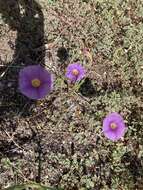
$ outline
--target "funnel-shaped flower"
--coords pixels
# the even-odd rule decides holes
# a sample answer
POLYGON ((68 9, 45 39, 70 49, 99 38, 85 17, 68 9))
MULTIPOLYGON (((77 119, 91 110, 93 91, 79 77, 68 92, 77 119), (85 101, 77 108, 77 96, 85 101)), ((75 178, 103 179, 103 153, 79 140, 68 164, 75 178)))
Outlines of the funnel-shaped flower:
POLYGON ((113 141, 117 141, 118 140, 122 137, 124 136, 126 129, 124 121, 121 115, 115 112, 116 113, 112 113, 106 116, 106 117, 103 121, 103 132, 105 136, 109 139, 113 141))
POLYGON ((32 66, 28 66, 21 70, 19 74, 19 88, 22 94, 23 94, 29 98, 32 99, 40 99, 44 98, 47 94, 51 92, 53 84, 52 76, 46 69, 39 65, 30 65, 32 66))
POLYGON ((85 74, 85 70, 83 66, 78 62, 76 63, 75 63, 68 65, 68 66, 66 70, 66 77, 72 82, 80 81, 80 80, 84 78, 85 74))

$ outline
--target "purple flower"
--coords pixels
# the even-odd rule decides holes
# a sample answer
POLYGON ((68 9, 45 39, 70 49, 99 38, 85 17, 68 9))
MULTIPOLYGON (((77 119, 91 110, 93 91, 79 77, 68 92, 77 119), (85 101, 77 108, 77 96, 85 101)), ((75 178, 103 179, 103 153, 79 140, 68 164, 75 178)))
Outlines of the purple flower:
POLYGON ((124 136, 126 128, 125 125, 124 121, 121 115, 115 112, 116 113, 112 113, 108 115, 107 115, 103 122, 103 132, 105 136, 109 139, 113 141, 116 141, 120 139, 120 138, 124 136))
POLYGON ((76 63, 75 63, 68 65, 68 66, 66 70, 66 77, 72 82, 80 81, 80 80, 84 78, 85 74, 85 70, 83 66, 78 62, 76 63))
POLYGON ((28 66, 21 70, 19 74, 19 88, 22 94, 23 94, 29 98, 32 99, 41 99, 45 97, 51 91, 53 86, 53 82, 52 75, 45 69, 42 66, 38 65, 30 65, 32 66, 28 66))

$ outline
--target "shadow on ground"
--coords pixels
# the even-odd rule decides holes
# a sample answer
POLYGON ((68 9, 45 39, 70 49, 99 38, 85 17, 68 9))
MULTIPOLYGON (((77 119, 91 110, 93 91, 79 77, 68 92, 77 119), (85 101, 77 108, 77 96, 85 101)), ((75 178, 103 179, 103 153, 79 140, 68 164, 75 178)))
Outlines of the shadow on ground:
MULTIPOLYGON (((0 69, 0 77, 1 75, 0 82, 2 87, 0 90, 0 126, 1 130, 0 145, 0 157, 7 156, 11 159, 14 156, 18 155, 12 151, 15 150, 15 145, 13 141, 9 142, 5 139, 2 139, 6 127, 10 135, 12 133, 16 130, 11 124, 9 129, 7 123, 14 121, 13 117, 21 116, 25 117, 29 115, 33 106, 35 105, 36 101, 31 101, 25 97, 20 94, 18 88, 18 75, 21 68, 28 65, 39 64, 44 65, 45 52, 44 41, 44 20, 42 11, 40 5, 36 1, 32 0, 0 0, 0 13, 2 16, 2 18, 12 31, 16 31, 17 37, 14 45, 11 44, 12 48, 14 51, 12 62, 1 62, 2 66, 0 69)), ((39 163, 37 181, 40 181, 40 160, 41 155, 40 142, 36 136, 36 133, 33 131, 32 137, 25 139, 23 139, 21 143, 29 143, 34 140, 37 145, 38 149, 38 157, 39 163)))
POLYGON ((1 103, 0 110, 0 117, 2 117, 9 112, 13 115, 13 113, 17 113, 24 116, 29 115, 31 106, 34 102, 29 100, 21 95, 18 90, 18 74, 20 69, 27 65, 38 64, 44 64, 45 51, 44 44, 44 37, 43 14, 40 6, 36 1, 26 0, 0 0, 0 12, 5 23, 9 25, 10 29, 17 32, 17 36, 15 44, 12 48, 14 49, 14 54, 13 59, 11 63, 2 63, 4 67, 1 67, 0 74, 4 73, 1 79, 2 88, 0 94, 1 94, 0 103, 1 103))

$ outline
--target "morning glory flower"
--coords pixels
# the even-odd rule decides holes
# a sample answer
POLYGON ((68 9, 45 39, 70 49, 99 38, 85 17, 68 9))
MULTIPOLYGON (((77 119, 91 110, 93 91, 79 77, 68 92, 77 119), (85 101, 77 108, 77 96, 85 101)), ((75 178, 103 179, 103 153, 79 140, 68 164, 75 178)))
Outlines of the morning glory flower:
POLYGON ((19 74, 19 86, 20 92, 26 96, 31 99, 35 99, 35 100, 44 98, 45 96, 51 92, 53 85, 53 79, 51 73, 49 73, 46 69, 39 65, 30 65, 32 66, 28 66, 22 69, 19 74))
POLYGON ((80 81, 80 80, 84 78, 85 74, 85 70, 83 66, 78 62, 77 63, 69 64, 66 70, 66 77, 72 82, 80 81))
POLYGON ((121 115, 115 112, 113 113, 112 113, 106 116, 106 117, 103 121, 103 132, 105 136, 109 139, 113 141, 117 141, 118 140, 122 137, 124 136, 126 129, 124 121, 121 115))

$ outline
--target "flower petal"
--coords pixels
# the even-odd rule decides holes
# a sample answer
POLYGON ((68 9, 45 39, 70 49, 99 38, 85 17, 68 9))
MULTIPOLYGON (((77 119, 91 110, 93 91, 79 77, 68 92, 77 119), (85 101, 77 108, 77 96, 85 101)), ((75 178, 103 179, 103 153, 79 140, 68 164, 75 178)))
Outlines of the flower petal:
POLYGON ((106 137, 114 141, 120 139, 125 133, 125 126, 124 121, 121 115, 115 112, 113 113, 112 113, 106 116, 106 117, 103 121, 103 132, 106 137), (111 123, 115 123, 117 126, 117 128, 115 129, 111 129, 111 123))
POLYGON ((73 82, 79 81, 84 78, 85 74, 85 70, 83 66, 78 62, 76 63, 75 63, 68 65, 68 66, 66 70, 66 77, 73 82), (71 72, 75 69, 78 70, 79 73, 78 76, 76 76, 71 72))
POLYGON ((106 131, 104 134, 108 139, 109 139, 113 141, 119 140, 118 139, 118 138, 116 134, 117 133, 111 130, 106 131))
POLYGON ((29 87, 24 87, 26 88, 21 88, 21 93, 28 97, 28 98, 33 99, 39 99, 39 95, 38 90, 37 88, 29 87))
POLYGON ((31 65, 33 66, 28 66, 21 70, 19 74, 19 88, 22 94, 23 94, 28 97, 32 99, 39 99, 43 98, 52 90, 53 84, 53 78, 51 74, 44 68, 39 65, 31 65), (33 87, 31 81, 34 79, 39 79, 41 83, 40 87, 33 87))

